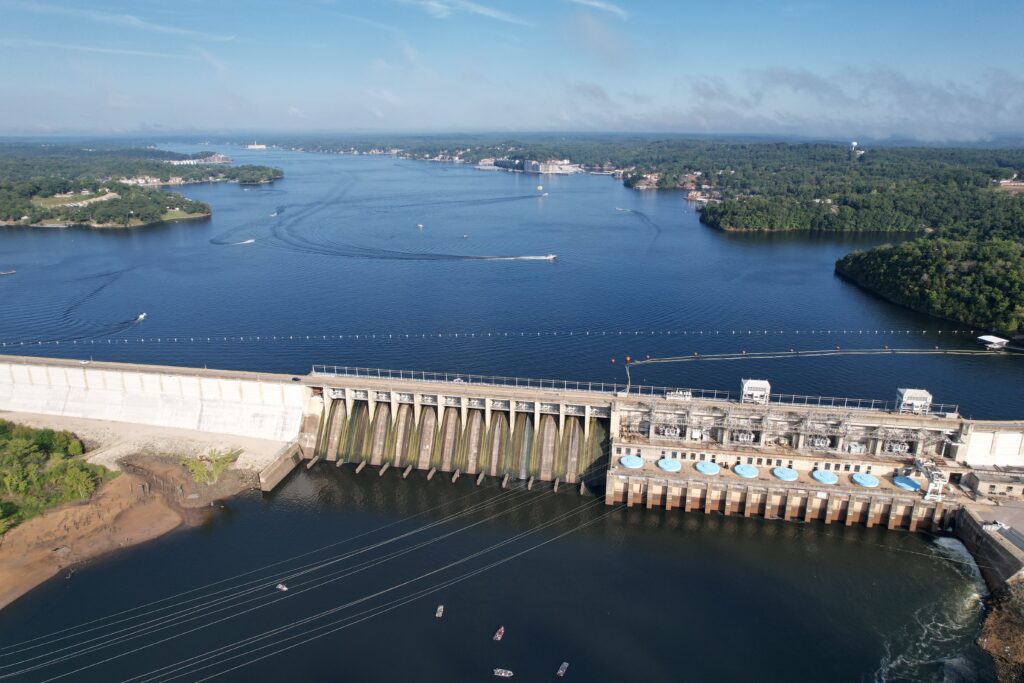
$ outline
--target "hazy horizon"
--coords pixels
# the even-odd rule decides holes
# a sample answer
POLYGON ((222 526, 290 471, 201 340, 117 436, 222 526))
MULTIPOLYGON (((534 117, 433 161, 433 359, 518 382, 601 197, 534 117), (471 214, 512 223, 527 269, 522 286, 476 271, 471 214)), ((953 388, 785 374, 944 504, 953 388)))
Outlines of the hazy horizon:
POLYGON ((968 143, 1020 137, 1024 131, 1024 79, 1011 72, 1024 53, 1015 32, 1024 22, 1024 5, 1001 1, 980 6, 914 0, 894 6, 875 0, 854 6, 828 2, 735 2, 685 7, 669 2, 445 0, 391 0, 370 4, 340 0, 164 5, 151 1, 106 0, 83 6, 60 0, 0 0, 5 25, 0 30, 0 84, 10 96, 0 112, 0 136, 238 134, 257 132, 290 135, 570 134, 575 133, 740 136, 812 139, 968 143))

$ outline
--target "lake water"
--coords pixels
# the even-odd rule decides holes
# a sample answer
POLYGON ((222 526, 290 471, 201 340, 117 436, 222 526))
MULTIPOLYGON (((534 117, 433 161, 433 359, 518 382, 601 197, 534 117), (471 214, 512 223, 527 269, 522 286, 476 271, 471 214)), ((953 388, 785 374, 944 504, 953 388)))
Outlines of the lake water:
MULTIPOLYGON (((397 159, 223 149, 238 161, 283 167, 287 177, 271 186, 196 185, 182 193, 212 204, 213 219, 124 232, 10 229, 0 230, 0 269, 19 272, 0 281, 0 341, 3 352, 302 373, 315 363, 621 382, 623 358, 825 348, 975 348, 969 329, 913 314, 868 295, 832 275, 835 258, 886 238, 728 235, 704 227, 678 193, 634 193, 607 176, 535 177, 397 159), (509 258, 551 254, 556 261, 509 258)), ((245 609, 232 606, 182 625, 24 674, 23 680, 41 680, 128 651, 118 659, 69 675, 66 680, 122 680, 356 600, 353 605, 278 636, 316 635, 324 624, 369 618, 224 675, 221 680, 470 680, 503 665, 528 681, 550 677, 564 658, 575 680, 987 680, 991 671, 973 644, 980 616, 978 578, 945 543, 899 533, 633 510, 613 510, 576 494, 510 493, 412 476, 410 482, 320 467, 296 473, 272 496, 243 495, 199 529, 179 531, 52 581, 0 613, 0 647, 159 599, 364 533, 360 538, 296 561, 295 565, 380 542, 433 521, 448 521, 292 580, 287 599, 186 634, 190 628, 245 609), (379 558, 381 563, 302 593, 300 583, 322 577, 379 558), (502 563, 413 600, 424 591, 503 559, 502 563), (500 645, 489 638, 500 623, 509 630, 500 645), (448 606, 444 620, 432 617, 439 601, 448 606), (462 518, 446 517, 477 502, 462 518)), ((767 377, 777 392, 892 399, 898 386, 923 387, 975 418, 1019 418, 1024 363, 1012 356, 839 356, 669 364, 635 368, 634 382, 735 390, 741 377, 767 377)), ((259 641, 176 672, 193 681, 301 640, 259 641)), ((86 634, 27 652, 0 651, 0 675, 31 666, 23 659, 89 638, 86 634)), ((284 597, 271 588, 288 564, 266 571, 250 606, 284 597)))

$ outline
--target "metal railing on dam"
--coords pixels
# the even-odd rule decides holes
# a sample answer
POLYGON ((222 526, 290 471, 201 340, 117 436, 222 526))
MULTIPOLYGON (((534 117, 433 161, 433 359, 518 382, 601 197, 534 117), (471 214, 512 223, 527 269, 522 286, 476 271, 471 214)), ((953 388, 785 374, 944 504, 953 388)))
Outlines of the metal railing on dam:
MULTIPOLYGON (((461 384, 478 386, 609 394, 619 396, 662 398, 675 398, 698 401, 737 401, 732 392, 720 390, 672 387, 652 385, 630 385, 615 383, 501 376, 330 365, 312 365, 312 375, 380 380, 398 380, 450 384, 461 384)), ((845 410, 859 410, 889 412, 898 412, 896 401, 772 393, 768 399, 769 404, 845 410)), ((959 405, 932 403, 928 412, 934 415, 958 414, 959 405)))

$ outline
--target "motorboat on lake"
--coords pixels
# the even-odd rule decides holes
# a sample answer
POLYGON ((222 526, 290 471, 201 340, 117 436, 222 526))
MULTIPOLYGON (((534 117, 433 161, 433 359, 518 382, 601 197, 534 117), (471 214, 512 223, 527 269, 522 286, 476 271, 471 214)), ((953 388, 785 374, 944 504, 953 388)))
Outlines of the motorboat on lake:
POLYGON ((495 633, 493 637, 493 641, 500 641, 503 637, 505 630, 504 626, 501 626, 495 633))
POLYGON ((555 674, 559 679, 564 677, 569 666, 569 664, 567 661, 563 661, 555 674))
POLYGON ((506 678, 510 678, 514 675, 512 671, 507 669, 499 668, 495 668, 493 672, 496 677, 506 678))
POLYGON ((443 617, 444 611, 444 605, 442 604, 437 606, 435 614, 435 617, 439 619, 443 617))
POLYGON ((287 585, 283 583, 280 583, 276 585, 276 589, 281 592, 286 592, 289 590, 288 589, 287 585))
POLYGON ((141 322, 145 320, 147 315, 144 311, 137 316, 135 322, 141 322))

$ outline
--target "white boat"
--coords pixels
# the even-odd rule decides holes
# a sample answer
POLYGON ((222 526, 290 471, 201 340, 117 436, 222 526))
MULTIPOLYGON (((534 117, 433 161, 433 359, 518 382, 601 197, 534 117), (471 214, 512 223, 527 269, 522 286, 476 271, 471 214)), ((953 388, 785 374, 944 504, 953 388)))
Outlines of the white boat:
POLYGON ((439 619, 443 617, 444 611, 444 605, 442 604, 437 607, 435 614, 435 617, 439 619))
POLYGON ((417 228, 422 230, 424 226, 422 223, 418 223, 420 224, 417 224, 417 228))
POLYGON ((280 583, 276 585, 276 589, 281 592, 288 592, 288 588, 284 583, 280 583))
POLYGON ((276 211, 270 214, 271 217, 275 217, 279 214, 276 211))
POLYGON ((563 661, 556 673, 557 678, 563 678, 570 664, 566 661, 563 661))
POLYGON ((995 351, 1005 349, 1009 342, 1009 340, 992 335, 982 335, 977 338, 977 341, 987 349, 995 351))
POLYGON ((0 276, 7 276, 12 275, 16 273, 16 270, 11 270, 9 271, 0 271, 0 276))
POLYGON ((498 641, 502 640, 505 630, 504 626, 500 626, 498 630, 494 633, 493 640, 498 641))
POLYGON ((514 675, 512 671, 507 669, 500 668, 496 668, 493 670, 494 676, 504 678, 510 678, 514 675))
POLYGON ((137 317, 135 322, 140 322, 146 319, 147 314, 145 312, 141 312, 137 317))

